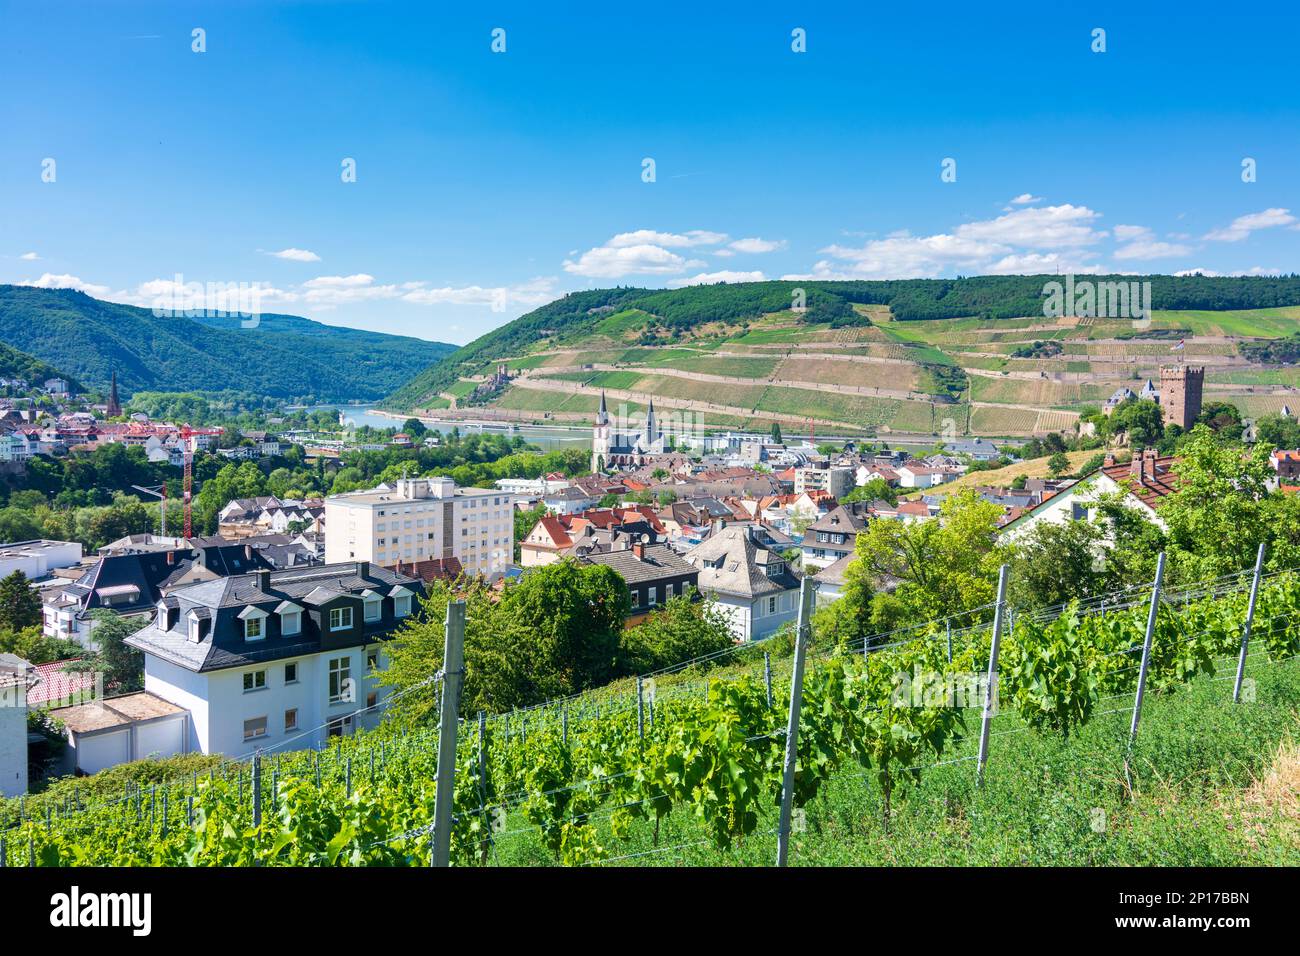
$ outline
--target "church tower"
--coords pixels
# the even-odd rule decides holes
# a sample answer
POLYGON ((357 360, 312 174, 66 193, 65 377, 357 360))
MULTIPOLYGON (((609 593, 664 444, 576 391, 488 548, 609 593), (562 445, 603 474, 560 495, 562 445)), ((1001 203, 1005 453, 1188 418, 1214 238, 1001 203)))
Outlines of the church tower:
POLYGON ((591 468, 593 472, 598 472, 609 466, 608 458, 611 445, 611 425, 607 407, 605 391, 602 389, 599 409, 593 429, 592 448, 592 461, 591 468))
POLYGON ((660 436, 657 425, 653 401, 651 397, 647 408, 643 435, 641 445, 647 449, 652 448, 660 436))
POLYGON ((114 370, 112 374, 110 393, 106 407, 106 417, 112 418, 122 416, 122 408, 120 403, 116 378, 116 373, 114 370))

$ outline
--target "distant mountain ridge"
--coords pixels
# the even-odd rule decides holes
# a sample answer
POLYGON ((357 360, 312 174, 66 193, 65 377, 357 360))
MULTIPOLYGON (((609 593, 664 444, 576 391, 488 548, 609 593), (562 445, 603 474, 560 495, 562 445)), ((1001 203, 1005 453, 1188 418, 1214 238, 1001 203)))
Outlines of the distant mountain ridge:
POLYGON ((52 378, 65 378, 74 389, 80 384, 56 368, 27 353, 14 348, 4 343, 0 343, 0 378, 25 381, 30 385, 38 385, 52 378))
POLYGON ((154 315, 152 310, 103 301, 73 290, 49 290, 0 284, 0 341, 60 370, 89 387, 106 388, 114 370, 124 394, 142 390, 211 392, 234 389, 295 401, 375 400, 388 394, 457 347, 416 338, 331 326, 298 316, 265 313, 256 328, 244 329, 238 316, 192 318, 154 315))

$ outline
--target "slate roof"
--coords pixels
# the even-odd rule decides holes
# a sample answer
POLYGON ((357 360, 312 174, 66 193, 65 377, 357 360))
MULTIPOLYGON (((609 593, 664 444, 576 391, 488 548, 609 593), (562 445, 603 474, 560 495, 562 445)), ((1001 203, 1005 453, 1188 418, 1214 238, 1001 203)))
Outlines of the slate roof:
POLYGON ((790 570, 784 558, 770 550, 759 546, 747 528, 723 528, 687 552, 685 558, 699 570, 698 588, 704 593, 715 592, 751 598, 799 588, 799 580, 790 570), (769 573, 769 569, 779 566, 780 570, 769 573))
POLYGON ((318 652, 333 647, 355 646, 385 640, 400 621, 393 614, 394 590, 401 587, 418 597, 424 593, 423 583, 415 578, 360 561, 298 569, 271 571, 222 578, 175 588, 168 594, 179 603, 173 627, 158 618, 126 640, 129 645, 194 672, 207 672, 318 652), (343 632, 325 632, 321 620, 327 605, 340 601, 353 608, 353 628, 343 632), (240 613, 253 606, 269 615, 261 640, 245 641, 240 613), (299 634, 282 635, 278 609, 286 600, 304 608, 299 634), (384 595, 380 620, 364 622, 361 593, 368 589, 384 595), (191 614, 209 622, 197 643, 189 638, 188 621, 191 614))
POLYGON ((583 562, 609 567, 618 572, 629 585, 651 583, 661 580, 683 577, 697 578, 697 569, 664 544, 649 544, 644 547, 643 557, 639 557, 630 549, 587 554, 582 558, 583 562))

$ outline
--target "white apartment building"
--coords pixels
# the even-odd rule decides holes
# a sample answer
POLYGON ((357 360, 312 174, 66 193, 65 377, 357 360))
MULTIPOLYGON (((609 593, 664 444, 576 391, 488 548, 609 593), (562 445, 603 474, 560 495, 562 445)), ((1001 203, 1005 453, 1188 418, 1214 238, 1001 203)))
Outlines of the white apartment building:
POLYGON ((491 577, 503 573, 513 560, 514 496, 498 489, 459 488, 447 477, 400 479, 393 488, 385 487, 328 497, 325 501, 325 563, 365 561, 387 568, 433 559, 457 558, 466 573, 491 577))
POLYGON ((794 494, 802 494, 809 491, 826 491, 837 499, 849 493, 855 485, 855 473, 853 468, 837 466, 825 468, 808 466, 796 468, 794 479, 794 494))

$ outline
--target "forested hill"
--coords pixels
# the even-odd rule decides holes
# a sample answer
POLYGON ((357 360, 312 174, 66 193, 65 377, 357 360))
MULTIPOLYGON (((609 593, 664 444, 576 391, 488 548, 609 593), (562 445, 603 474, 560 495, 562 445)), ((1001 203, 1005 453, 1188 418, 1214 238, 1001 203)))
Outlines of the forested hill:
MULTIPOLYGON (((1042 314, 1045 283, 1063 280, 1059 275, 863 281, 782 281, 694 286, 673 290, 618 288, 576 292, 541 307, 477 339, 428 368, 390 396, 387 405, 409 409, 454 384, 460 375, 475 372, 494 359, 519 355, 539 347, 579 346, 612 314, 634 309, 648 314, 667 332, 684 331, 715 322, 734 324, 790 308, 795 289, 805 290, 807 310, 802 316, 804 322, 826 322, 835 325, 866 321, 852 310, 852 304, 888 306, 895 319, 905 321, 970 317, 993 320, 1042 314)), ((1153 309, 1231 310, 1300 305, 1300 275, 1282 277, 1132 276, 1080 276, 1095 282, 1150 282, 1153 309)))
POLYGON ((102 301, 75 291, 0 285, 0 341, 54 366, 88 387, 106 388, 114 370, 124 395, 139 390, 211 392, 234 389, 282 399, 307 401, 372 400, 384 396, 456 348, 449 344, 326 325, 296 316, 263 315, 257 328, 243 329, 237 316, 199 319, 154 315, 152 310, 102 301))
POLYGON ((32 385, 37 385, 49 379, 61 377, 68 381, 75 388, 79 386, 77 382, 53 366, 31 355, 0 342, 0 378, 23 380, 32 385))

